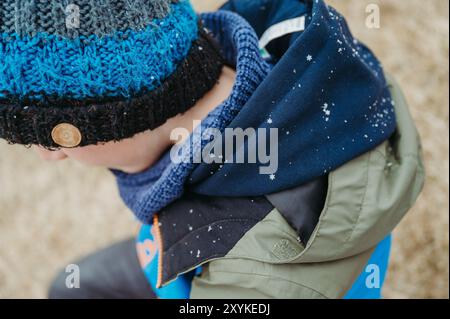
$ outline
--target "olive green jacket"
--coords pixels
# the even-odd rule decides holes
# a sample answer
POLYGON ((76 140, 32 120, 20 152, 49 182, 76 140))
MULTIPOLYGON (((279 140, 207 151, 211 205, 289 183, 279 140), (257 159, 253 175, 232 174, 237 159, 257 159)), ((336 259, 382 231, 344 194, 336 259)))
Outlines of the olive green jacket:
POLYGON ((410 114, 404 97, 395 81, 390 78, 389 83, 395 106, 398 124, 397 132, 391 139, 370 152, 350 162, 331 173, 329 177, 325 206, 315 229, 308 242, 303 244, 298 239, 298 235, 290 226, 277 209, 273 209, 268 215, 245 233, 231 250, 223 257, 213 258, 204 263, 202 274, 194 278, 190 298, 342 298, 362 272, 377 244, 392 232, 413 205, 422 189, 425 176, 419 136, 410 114))

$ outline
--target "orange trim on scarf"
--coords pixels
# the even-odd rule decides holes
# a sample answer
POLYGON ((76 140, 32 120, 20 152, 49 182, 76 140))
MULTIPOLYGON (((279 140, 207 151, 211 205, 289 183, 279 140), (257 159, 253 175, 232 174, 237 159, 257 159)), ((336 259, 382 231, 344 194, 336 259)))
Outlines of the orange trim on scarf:
POLYGON ((158 251, 159 249, 158 256, 158 264, 157 279, 156 288, 161 288, 162 284, 162 280, 163 254, 163 247, 161 231, 160 231, 158 215, 156 214, 155 213, 153 220, 153 226, 155 230, 156 239, 158 246, 158 251))

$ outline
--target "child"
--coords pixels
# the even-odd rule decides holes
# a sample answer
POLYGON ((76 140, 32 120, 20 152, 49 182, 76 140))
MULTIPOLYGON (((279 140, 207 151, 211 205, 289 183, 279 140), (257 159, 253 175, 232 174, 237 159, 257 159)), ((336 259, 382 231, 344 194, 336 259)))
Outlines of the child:
POLYGON ((424 178, 419 138, 400 90, 393 80, 387 78, 372 52, 352 37, 343 18, 323 1, 229 1, 220 11, 196 16, 188 0, 148 0, 95 2, 77 1, 79 24, 67 24, 64 8, 70 1, 37 1, 9 1, 2 7, 0 53, 0 137, 12 143, 31 145, 46 160, 74 159, 84 163, 109 168, 116 178, 122 198, 142 224, 136 243, 132 239, 95 253, 76 263, 80 266, 80 289, 66 287, 64 271, 55 280, 49 292, 51 298, 380 298, 389 258, 390 234, 412 205, 420 192, 424 178), (251 161, 252 139, 267 152, 266 132, 271 132, 270 157, 271 172, 265 160, 251 161), (231 137, 232 152, 228 154, 226 129, 254 130, 244 139, 231 137), (244 151, 245 163, 235 163, 240 151, 244 151), (211 128, 220 136, 212 139, 211 128))

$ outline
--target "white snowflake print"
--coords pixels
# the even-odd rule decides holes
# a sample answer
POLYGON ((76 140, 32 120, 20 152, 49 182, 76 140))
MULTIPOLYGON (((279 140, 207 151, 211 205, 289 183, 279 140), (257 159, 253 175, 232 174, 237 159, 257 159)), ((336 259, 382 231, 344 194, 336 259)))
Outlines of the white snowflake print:
POLYGON ((322 109, 325 115, 325 120, 327 123, 330 119, 331 111, 328 109, 329 105, 328 103, 324 103, 322 107, 322 109))

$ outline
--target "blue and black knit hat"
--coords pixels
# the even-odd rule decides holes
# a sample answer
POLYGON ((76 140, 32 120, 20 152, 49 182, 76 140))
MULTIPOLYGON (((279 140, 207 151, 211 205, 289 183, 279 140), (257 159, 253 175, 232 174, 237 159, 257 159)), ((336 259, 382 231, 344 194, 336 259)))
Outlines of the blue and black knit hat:
POLYGON ((1 0, 0 10, 0 137, 11 143, 29 145, 38 144, 48 148, 83 146, 129 138, 138 133, 158 127, 168 119, 188 110, 216 84, 224 62, 212 39, 202 27, 188 0, 1 0))

